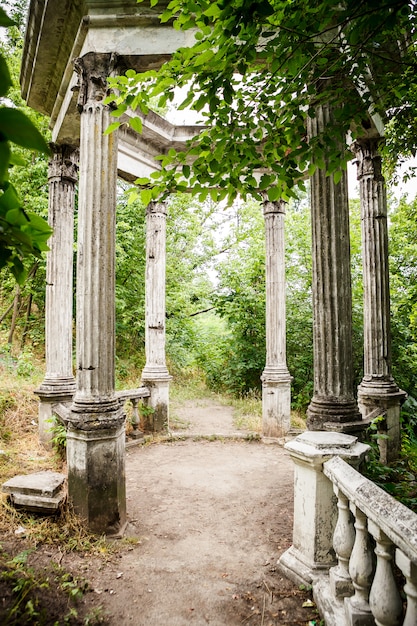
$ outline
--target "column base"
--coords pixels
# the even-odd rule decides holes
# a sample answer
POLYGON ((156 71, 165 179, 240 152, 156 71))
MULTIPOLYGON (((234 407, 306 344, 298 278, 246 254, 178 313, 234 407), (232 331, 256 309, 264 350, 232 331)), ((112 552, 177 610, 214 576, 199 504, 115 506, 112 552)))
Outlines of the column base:
POLYGON ((39 442, 46 447, 50 447, 53 435, 52 432, 55 420, 53 407, 57 404, 63 404, 69 406, 73 399, 76 387, 75 379, 71 377, 58 379, 45 379, 38 389, 33 391, 39 398, 38 421, 39 442))
POLYGON ((113 536, 122 534, 126 524, 125 452, 125 435, 124 416, 120 406, 117 412, 107 413, 93 411, 84 415, 84 421, 78 412, 72 414, 68 425, 67 438, 68 488, 69 500, 77 514, 85 520, 90 530, 95 533, 113 536))
POLYGON ((348 573, 341 571, 339 564, 338 566, 331 568, 329 572, 329 577, 330 587, 332 591, 332 595, 339 598, 352 596, 354 592, 353 582, 348 573))
POLYGON ((285 575, 289 579, 300 585, 302 584, 307 586, 312 584, 320 574, 327 573, 330 567, 335 564, 333 560, 325 564, 306 561, 304 555, 296 548, 293 545, 282 554, 277 563, 280 569, 285 575))
POLYGON ((399 388, 392 380, 388 381, 374 379, 369 381, 364 379, 358 387, 358 398, 359 406, 364 417, 371 421, 378 418, 377 432, 383 436, 378 439, 378 443, 380 454, 380 460, 383 464, 387 464, 397 459, 399 455, 401 444, 400 419, 400 412, 401 406, 405 400, 407 394, 399 388))
POLYGON ((263 438, 270 440, 278 440, 285 436, 290 430, 291 412, 291 384, 292 378, 287 370, 281 372, 265 368, 261 378, 262 382, 262 432, 263 438))
POLYGON ((145 367, 142 373, 141 384, 150 389, 150 397, 144 400, 144 410, 142 410, 141 425, 144 432, 153 433, 167 432, 169 429, 169 386, 172 378, 166 368, 161 369, 149 367, 145 367))
POLYGON ((308 430, 330 430, 323 425, 334 422, 336 426, 344 423, 359 422, 362 418, 360 411, 356 402, 353 398, 347 400, 333 397, 314 396, 307 410, 307 426, 308 430))
POLYGON ((375 626, 375 621, 368 604, 366 607, 365 605, 361 607, 356 605, 355 600, 352 596, 351 598, 345 598, 344 603, 345 609, 346 621, 348 626, 375 626))

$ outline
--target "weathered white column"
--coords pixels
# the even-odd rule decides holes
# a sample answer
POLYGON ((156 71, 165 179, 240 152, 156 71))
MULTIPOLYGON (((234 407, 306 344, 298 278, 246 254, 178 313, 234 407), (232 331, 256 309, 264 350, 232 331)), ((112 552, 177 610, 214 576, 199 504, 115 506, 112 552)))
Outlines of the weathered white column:
MULTIPOLYGON (((326 176, 325 170, 317 169, 311 179, 311 187, 313 282, 312 286, 313 298, 314 395, 307 410, 308 420, 308 428, 312 430, 343 430, 343 423, 359 421, 361 418, 353 392, 352 337, 352 309, 348 198, 347 185, 347 173, 343 172, 340 182, 335 184, 333 176, 326 176)), ((316 108, 316 117, 308 119, 308 133, 312 139, 325 129, 332 118, 331 106, 323 105, 316 108)))
POLYGON ((364 376, 358 388, 358 397, 360 408, 365 417, 381 408, 386 417, 380 429, 389 439, 380 439, 380 444, 383 460, 388 462, 397 458, 400 445, 400 406, 405 396, 404 392, 400 391, 392 376, 390 311, 387 207, 385 181, 381 171, 381 157, 378 151, 378 139, 361 139, 354 144, 357 161, 357 176, 359 184, 361 211, 364 297, 364 376))
POLYGON ((165 350, 165 304, 166 260, 166 221, 167 211, 165 202, 152 202, 147 206, 146 217, 146 266, 145 321, 145 343, 146 363, 142 373, 142 384, 150 388, 151 395, 147 402, 150 410, 144 418, 143 423, 144 430, 156 432, 166 430, 169 424, 169 385, 171 378, 166 365, 165 350))
POLYGON ((53 415, 53 404, 71 402, 75 389, 75 379, 73 373, 73 330, 72 323, 73 301, 73 278, 74 214, 75 187, 77 179, 78 150, 72 146, 51 144, 52 155, 48 171, 49 193, 48 222, 54 232, 48 242, 50 249, 47 254, 46 267, 45 326, 46 362, 46 374, 43 382, 35 392, 40 397, 39 412, 39 440, 45 444, 50 443, 53 415))
POLYGON ((262 375, 262 399, 263 411, 262 430, 264 439, 276 439, 284 436, 290 430, 291 406, 291 377, 287 367, 286 358, 286 301, 284 225, 286 205, 285 201, 271 202, 265 199, 263 203, 263 209, 265 222, 266 260, 266 365, 262 375))
POLYGON ((280 558, 278 564, 287 576, 299 583, 310 584, 320 573, 327 572, 330 567, 336 565, 336 558, 333 548, 333 537, 337 520, 337 505, 332 483, 323 472, 323 464, 334 456, 338 456, 357 469, 369 450, 369 446, 358 442, 356 437, 340 433, 307 431, 285 445, 294 463, 294 511, 293 544, 280 558))
POLYGON ((77 385, 69 423, 67 441, 68 485, 69 498, 78 514, 85 518, 91 531, 115 535, 122 530, 126 521, 125 476, 125 435, 123 410, 115 394, 115 220, 117 167, 117 134, 103 134, 111 122, 109 106, 102 104, 107 92, 106 79, 112 71, 113 57, 108 54, 89 53, 75 61, 75 68, 79 75, 80 88, 78 106, 81 114, 77 270, 77 385))

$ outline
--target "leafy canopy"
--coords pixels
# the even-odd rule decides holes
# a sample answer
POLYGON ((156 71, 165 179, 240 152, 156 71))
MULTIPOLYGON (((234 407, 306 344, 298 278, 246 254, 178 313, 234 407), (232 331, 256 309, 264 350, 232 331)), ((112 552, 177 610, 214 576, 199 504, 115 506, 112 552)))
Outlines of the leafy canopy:
MULTIPOLYGON (((9 267, 14 276, 19 283, 23 283, 26 277, 26 270, 24 266, 24 260, 29 257, 40 257, 48 248, 46 243, 52 231, 45 220, 35 213, 24 210, 16 190, 9 178, 9 166, 26 165, 20 155, 12 151, 13 144, 28 149, 48 153, 49 149, 42 135, 28 117, 20 110, 14 107, 4 105, 0 105, 0 268, 9 267)), ((0 98, 4 99, 12 86, 12 82, 8 66, 4 54, 0 52, 0 98)), ((8 27, 13 26, 15 22, 8 17, 4 10, 0 6, 0 27, 8 27)))
MULTIPOLYGON (((128 108, 147 114, 150 100, 157 98, 161 107, 172 101, 177 87, 186 89, 187 95, 179 108, 189 108, 200 113, 205 128, 181 153, 174 150, 160 157, 162 170, 149 179, 138 179, 143 202, 191 187, 203 201, 209 193, 214 200, 234 199, 237 194, 259 196, 259 191, 268 190, 270 200, 293 197, 295 186, 318 168, 324 168, 337 179, 351 156, 349 151, 341 150, 349 130, 353 138, 369 129, 369 113, 391 120, 389 148, 394 155, 402 151, 415 152, 417 135, 414 114, 417 97, 417 78, 415 48, 417 6, 412 0, 357 1, 313 0, 173 0, 163 4, 161 23, 171 22, 177 30, 194 29, 195 44, 181 48, 160 69, 139 73, 129 69, 124 76, 109 80, 111 86, 118 90, 116 118, 128 108), (306 135, 306 117, 314 115, 315 105, 326 102, 334 106, 334 120, 320 135, 309 140, 306 135), (404 112, 407 113, 407 146, 401 143, 404 112)), ((137 118, 133 118, 132 124, 139 131, 137 118)), ((157 5, 159 0, 151 0, 151 6, 157 5)))

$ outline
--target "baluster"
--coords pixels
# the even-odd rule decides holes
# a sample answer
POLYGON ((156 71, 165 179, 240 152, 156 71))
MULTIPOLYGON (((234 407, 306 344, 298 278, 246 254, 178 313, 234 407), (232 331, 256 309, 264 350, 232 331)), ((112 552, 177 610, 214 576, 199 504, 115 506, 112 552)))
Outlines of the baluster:
POLYGON ((355 542, 352 551, 349 563, 349 572, 354 588, 354 596, 350 598, 345 598, 345 607, 348 624, 351 626, 374 626, 375 622, 372 615, 368 600, 374 569, 373 558, 367 528, 367 519, 365 514, 352 503, 350 507, 355 518, 355 522, 354 526, 356 531, 355 542))
POLYGON ((333 488, 338 500, 337 504, 338 510, 338 518, 333 537, 333 545, 338 561, 338 565, 330 569, 330 581, 332 592, 337 597, 344 597, 353 595, 353 586, 349 570, 349 561, 355 541, 355 534, 348 499, 335 483, 333 488))
POLYGON ((402 616, 403 610, 402 601, 393 575, 392 564, 394 545, 381 529, 372 521, 368 519, 368 527, 376 542, 375 553, 377 557, 376 571, 372 585, 369 600, 370 607, 377 626, 399 626, 402 622, 402 616))
POLYGON ((143 432, 139 428, 140 421, 138 409, 138 405, 139 399, 137 398, 130 398, 132 406, 132 417, 131 422, 133 430, 131 436, 136 439, 143 437, 143 432))
POLYGON ((405 618, 402 626, 415 626, 417 623, 417 564, 410 561, 410 559, 401 551, 397 547, 396 552, 396 562, 406 579, 406 583, 404 587, 404 591, 407 597, 407 606, 405 618))

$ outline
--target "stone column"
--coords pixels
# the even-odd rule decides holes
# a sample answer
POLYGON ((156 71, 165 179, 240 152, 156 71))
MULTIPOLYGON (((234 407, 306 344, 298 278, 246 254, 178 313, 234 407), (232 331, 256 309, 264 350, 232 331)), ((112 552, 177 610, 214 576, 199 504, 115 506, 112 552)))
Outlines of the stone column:
POLYGON ((336 564, 336 557, 333 547, 333 537, 337 519, 337 502, 333 489, 333 485, 323 472, 323 464, 334 456, 339 456, 357 470, 369 451, 369 446, 358 442, 357 438, 347 434, 328 432, 311 432, 307 431, 285 445, 294 463, 294 510, 293 545, 280 557, 278 564, 288 577, 300 584, 310 584, 321 573, 327 573, 330 567, 336 564))
POLYGON ((77 179, 78 151, 74 146, 51 144, 52 156, 48 169, 49 195, 48 220, 53 232, 48 244, 51 250, 47 253, 46 266, 45 327, 46 361, 46 374, 43 382, 35 392, 40 397, 39 412, 39 438, 44 445, 50 442, 54 403, 71 403, 75 388, 72 357, 73 339, 72 317, 73 307, 73 282, 74 212, 75 188, 77 179))
POLYGON ((290 430, 291 379, 286 362, 286 304, 284 224, 286 203, 284 201, 270 202, 265 198, 263 205, 265 224, 266 258, 266 365, 262 375, 263 431, 264 438, 276 439, 284 436, 290 430))
POLYGON ((145 344, 146 362, 142 375, 142 384, 150 388, 151 395, 147 403, 149 410, 143 421, 144 431, 158 432, 169 428, 169 383, 171 379, 166 365, 165 354, 165 297, 166 263, 166 222, 167 210, 164 202, 152 202, 147 206, 146 217, 146 251, 145 316, 145 344))
POLYGON ((385 413, 385 424, 381 424, 381 430, 387 434, 390 440, 380 441, 385 452, 382 456, 388 461, 397 457, 400 445, 400 427, 399 423, 400 405, 406 395, 400 391, 392 376, 391 361, 390 295, 389 286, 388 237, 386 190, 384 178, 381 172, 381 158, 378 151, 378 139, 360 139, 354 146, 357 159, 357 175, 359 183, 361 211, 364 297, 364 375, 358 389, 359 404, 364 417, 380 410, 385 413))
MULTIPOLYGON (((347 183, 347 174, 343 171, 341 181, 335 185, 332 175, 326 176, 325 169, 317 169, 311 180, 312 241, 313 269, 313 336, 314 358, 314 394, 308 409, 308 428, 312 430, 341 429, 341 423, 360 421, 360 415, 353 393, 352 336, 352 312, 348 200, 347 183)), ((316 108, 316 117, 308 119, 308 133, 312 138, 323 131, 332 118, 331 106, 323 105, 316 108)))
POLYGON ((108 135, 103 134, 111 122, 110 108, 102 103, 107 93, 107 78, 113 70, 113 57, 109 54, 89 53, 75 61, 75 68, 79 75, 80 88, 78 105, 81 116, 77 270, 77 385, 68 430, 67 443, 68 485, 69 497, 76 512, 84 518, 92 531, 109 534, 121 533, 126 521, 125 474, 125 436, 123 411, 115 392, 115 223, 117 167, 117 135, 113 133, 108 135))

